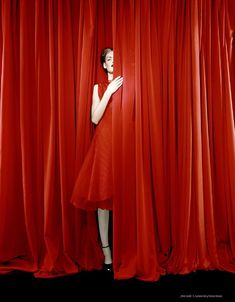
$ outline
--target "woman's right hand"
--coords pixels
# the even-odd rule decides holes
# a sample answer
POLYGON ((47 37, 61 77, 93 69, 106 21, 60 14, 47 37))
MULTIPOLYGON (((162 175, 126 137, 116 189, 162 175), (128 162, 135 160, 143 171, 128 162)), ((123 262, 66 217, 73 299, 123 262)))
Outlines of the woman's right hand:
POLYGON ((122 85, 123 83, 123 77, 119 76, 117 77, 113 80, 110 83, 107 88, 107 89, 110 93, 111 94, 115 93, 122 85))

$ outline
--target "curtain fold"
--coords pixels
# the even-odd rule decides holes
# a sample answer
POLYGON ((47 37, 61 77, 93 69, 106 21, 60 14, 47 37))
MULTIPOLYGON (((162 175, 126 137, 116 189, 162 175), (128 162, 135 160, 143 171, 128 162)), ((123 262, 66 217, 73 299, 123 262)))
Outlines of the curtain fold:
POLYGON ((234 43, 235 17, 235 2, 231 0, 197 0, 193 1, 173 0, 100 0, 19 0, 0 0, 0 73, 1 77, 0 96, 0 273, 5 273, 16 269, 33 272, 36 277, 52 277, 74 273, 84 270, 101 269, 103 257, 99 241, 96 212, 77 210, 70 202, 74 184, 94 134, 94 128, 90 120, 93 84, 104 81, 105 75, 100 65, 99 56, 102 48, 111 46, 114 50, 114 77, 122 75, 124 79, 123 87, 113 96, 112 152, 113 160, 114 203, 111 230, 115 279, 124 279, 134 277, 148 281, 158 280, 161 275, 172 273, 187 273, 200 269, 219 269, 235 272, 235 57, 234 43))

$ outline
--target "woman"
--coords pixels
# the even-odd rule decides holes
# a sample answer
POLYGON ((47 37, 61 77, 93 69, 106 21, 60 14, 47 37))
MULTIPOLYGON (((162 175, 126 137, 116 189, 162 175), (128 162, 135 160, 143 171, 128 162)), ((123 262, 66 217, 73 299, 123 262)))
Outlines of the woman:
POLYGON ((112 271, 112 257, 108 239, 109 221, 109 211, 112 210, 112 199, 113 195, 112 184, 112 95, 123 85, 123 78, 119 76, 113 80, 113 48, 105 48, 101 54, 101 64, 107 76, 107 81, 94 85, 91 112, 91 120, 96 126, 95 133, 86 157, 77 178, 72 196, 72 202, 76 207, 88 210, 98 210, 98 221, 100 238, 104 257, 104 269, 108 271, 112 271))

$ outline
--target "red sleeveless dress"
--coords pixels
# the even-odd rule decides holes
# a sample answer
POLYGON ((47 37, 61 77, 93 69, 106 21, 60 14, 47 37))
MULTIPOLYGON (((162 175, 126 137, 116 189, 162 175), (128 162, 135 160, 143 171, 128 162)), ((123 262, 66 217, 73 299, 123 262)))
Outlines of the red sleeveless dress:
MULTIPOLYGON (((113 185, 112 180, 112 128, 112 99, 110 99, 103 116, 96 127, 94 135, 90 146, 77 178, 75 184, 71 200, 72 203, 75 207, 87 210, 95 210, 98 208, 112 210, 112 189, 113 185)), ((100 101, 109 83, 108 82, 98 84, 98 92, 100 101)))

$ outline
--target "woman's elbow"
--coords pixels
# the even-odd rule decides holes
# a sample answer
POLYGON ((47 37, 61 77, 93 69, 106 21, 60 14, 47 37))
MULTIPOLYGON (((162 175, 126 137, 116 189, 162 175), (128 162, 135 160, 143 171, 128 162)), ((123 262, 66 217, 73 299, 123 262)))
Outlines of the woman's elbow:
POLYGON ((92 116, 91 118, 92 124, 93 122, 96 126, 99 122, 95 116, 92 116))

